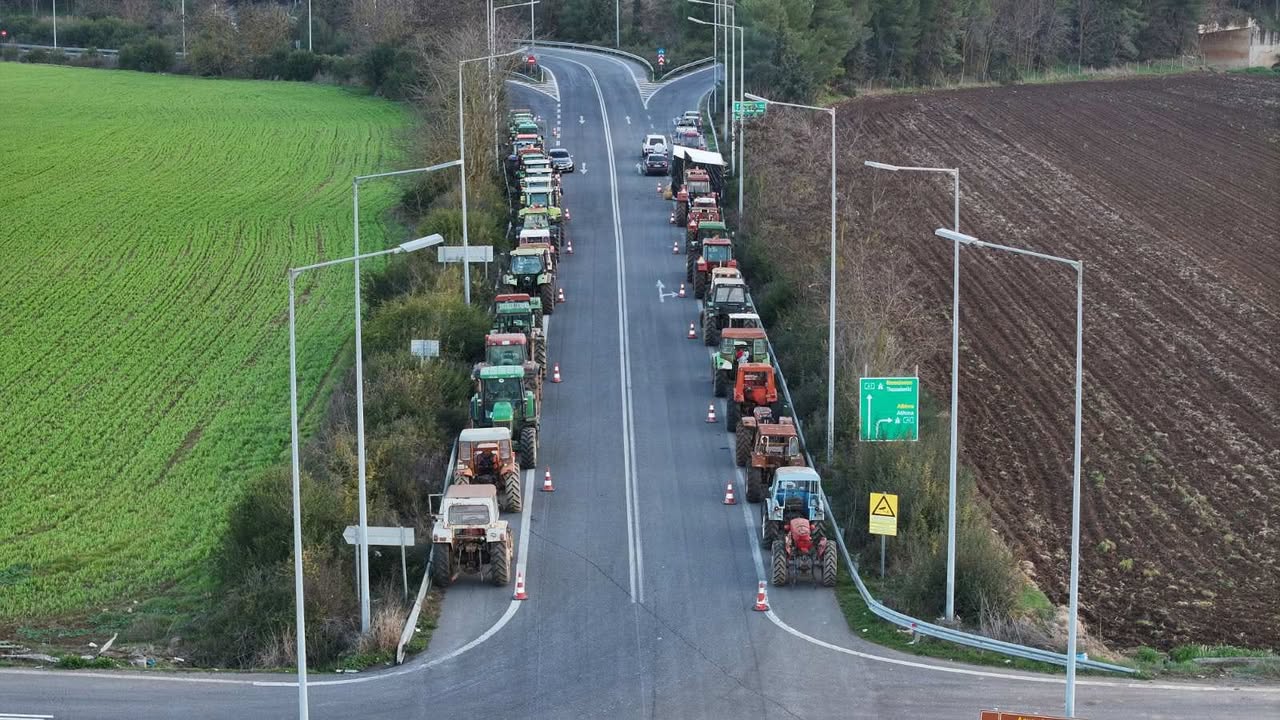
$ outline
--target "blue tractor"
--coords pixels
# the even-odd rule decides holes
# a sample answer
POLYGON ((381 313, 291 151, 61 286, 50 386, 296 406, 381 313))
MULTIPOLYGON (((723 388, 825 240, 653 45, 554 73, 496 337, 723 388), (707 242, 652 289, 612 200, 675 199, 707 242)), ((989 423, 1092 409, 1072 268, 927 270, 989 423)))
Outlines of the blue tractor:
POLYGON ((802 575, 807 575, 824 586, 833 587, 836 581, 838 554, 836 543, 828 540, 823 533, 824 512, 820 476, 810 467, 781 467, 776 470, 773 482, 762 508, 761 531, 761 546, 771 552, 771 579, 774 586, 791 584, 802 575))

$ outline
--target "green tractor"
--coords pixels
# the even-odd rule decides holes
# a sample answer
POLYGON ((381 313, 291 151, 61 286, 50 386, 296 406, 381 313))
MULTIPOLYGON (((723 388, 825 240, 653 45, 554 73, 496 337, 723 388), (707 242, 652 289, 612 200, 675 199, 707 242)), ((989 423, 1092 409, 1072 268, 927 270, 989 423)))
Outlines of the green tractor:
POLYGON ((517 365, 507 366, 483 366, 477 373, 477 391, 470 401, 470 418, 472 427, 505 427, 510 430, 522 468, 529 469, 535 468, 537 464, 539 409, 535 393, 527 388, 525 382, 525 369, 517 365))
POLYGON ((754 310, 747 284, 736 267, 720 267, 712 270, 709 288, 704 293, 704 305, 699 317, 704 343, 708 346, 716 346, 719 342, 720 331, 729 325, 729 317, 734 314, 754 310))
POLYGON ((546 339, 543 332, 541 300, 524 293, 498 295, 495 299, 494 321, 490 332, 490 337, 508 334, 519 334, 525 336, 527 353, 525 363, 530 359, 539 366, 539 374, 545 378, 547 354, 546 339))
POLYGON ((696 231, 687 233, 685 249, 686 257, 686 281, 693 283, 696 265, 704 240, 714 237, 732 238, 724 222, 717 220, 700 220, 697 225, 696 231))
POLYGON ((768 344, 764 331, 759 328, 726 328, 719 333, 720 346, 712 357, 713 387, 715 397, 725 397, 735 382, 738 365, 742 363, 769 363, 768 344))
POLYGON ((542 312, 550 316, 554 311, 556 275, 553 246, 544 244, 527 244, 511 250, 509 270, 502 277, 503 293, 526 293, 532 296, 536 295, 540 299, 542 312))

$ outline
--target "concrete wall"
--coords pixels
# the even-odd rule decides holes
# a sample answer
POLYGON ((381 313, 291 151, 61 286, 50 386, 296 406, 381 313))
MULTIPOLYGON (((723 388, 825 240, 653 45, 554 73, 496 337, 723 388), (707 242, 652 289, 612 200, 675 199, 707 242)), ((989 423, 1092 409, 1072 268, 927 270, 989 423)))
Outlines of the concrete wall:
POLYGON ((1280 32, 1268 31, 1258 28, 1254 28, 1250 48, 1250 67, 1265 67, 1269 68, 1280 62, 1280 32))
POLYGON ((1200 48, 1205 61, 1209 65, 1222 68, 1270 67, 1280 61, 1280 33, 1266 30, 1257 26, 1251 21, 1247 27, 1223 29, 1214 28, 1200 34, 1200 48))

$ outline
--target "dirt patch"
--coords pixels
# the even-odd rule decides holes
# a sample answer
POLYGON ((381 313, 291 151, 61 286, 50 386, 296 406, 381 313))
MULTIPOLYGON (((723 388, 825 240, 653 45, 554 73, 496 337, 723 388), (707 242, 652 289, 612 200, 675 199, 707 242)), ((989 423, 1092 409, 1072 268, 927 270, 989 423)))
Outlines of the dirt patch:
MULTIPOLYGON (((1083 260, 1085 299, 1081 612, 1095 634, 1114 644, 1171 645, 1194 642, 1280 647, 1280 268, 1280 81, 1257 77, 1197 75, 1153 79, 985 89, 857 100, 840 108, 842 210, 848 253, 867 232, 887 232, 911 264, 916 296, 931 310, 934 331, 950 334, 951 245, 931 232, 951 225, 951 178, 866 170, 863 160, 962 168, 961 230, 990 241, 1083 260)), ((999 532, 1034 569, 1051 600, 1065 603, 1070 531, 1075 275, 1069 268, 966 247, 961 264, 961 462, 976 469, 980 490, 995 511, 999 532)), ((950 396, 949 342, 920 359, 924 385, 938 399, 950 396)), ((806 170, 793 195, 804 211, 825 217, 825 190, 810 188, 806 170)), ((821 135, 800 140, 825 159, 821 135)))

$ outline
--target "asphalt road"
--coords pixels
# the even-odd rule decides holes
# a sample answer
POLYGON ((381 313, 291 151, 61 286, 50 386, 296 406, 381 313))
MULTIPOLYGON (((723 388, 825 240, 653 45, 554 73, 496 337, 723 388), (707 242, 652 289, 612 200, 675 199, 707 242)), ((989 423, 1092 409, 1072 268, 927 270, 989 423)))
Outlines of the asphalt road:
MULTIPOLYGON (((657 90, 637 83, 635 69, 614 58, 565 50, 542 51, 542 61, 556 76, 560 98, 513 87, 513 102, 534 108, 573 153, 579 170, 563 182, 575 255, 564 257, 560 271, 567 299, 551 319, 550 362, 559 363, 565 382, 546 385, 541 463, 552 470, 557 492, 540 494, 541 470, 526 479, 526 511, 518 523, 530 600, 513 603, 509 592, 465 580, 447 591, 440 626, 427 653, 402 667, 371 674, 310 677, 312 718, 430 718, 443 717, 562 718, 974 718, 985 707, 1060 714, 1063 701, 1062 679, 921 660, 865 643, 849 630, 830 590, 803 586, 770 591, 773 613, 752 611, 756 582, 764 577, 754 539, 757 507, 746 504, 723 423, 704 423, 711 392, 708 350, 684 334, 697 315, 696 300, 659 296, 657 282, 674 291, 683 279, 684 257, 670 253, 679 231, 667 223, 670 206, 656 195, 659 179, 638 174, 639 142, 647 131, 667 132, 671 118, 694 106, 712 84, 709 70, 688 75, 657 90), (740 505, 722 505, 724 484, 736 481, 740 505)), ((71 718, 283 718, 296 714, 292 676, 0 670, 0 712, 71 718)), ((1123 682, 1088 678, 1077 689, 1077 715, 1089 718, 1280 718, 1280 689, 1123 682)))

